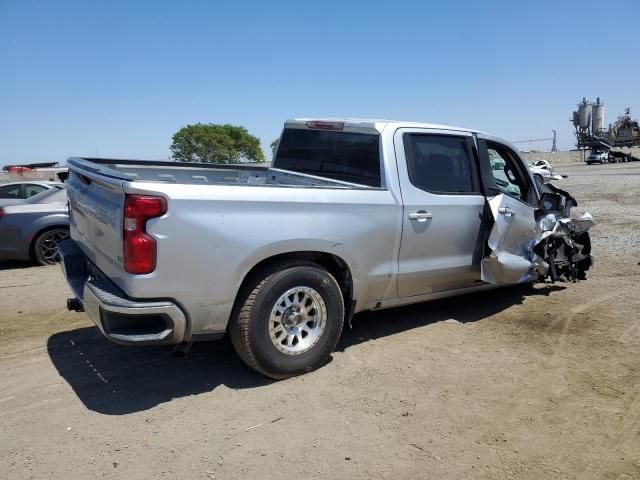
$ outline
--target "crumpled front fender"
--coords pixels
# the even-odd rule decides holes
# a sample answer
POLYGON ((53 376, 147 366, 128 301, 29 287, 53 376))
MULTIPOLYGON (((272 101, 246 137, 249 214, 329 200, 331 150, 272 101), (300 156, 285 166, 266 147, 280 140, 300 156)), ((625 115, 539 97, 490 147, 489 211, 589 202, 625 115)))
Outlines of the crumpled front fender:
POLYGON ((522 283, 537 279, 554 281, 559 278, 574 281, 586 278, 585 273, 592 265, 591 248, 588 230, 596 223, 590 213, 584 213, 574 218, 569 217, 571 205, 577 203, 570 195, 566 194, 569 207, 563 212, 554 212, 544 213, 538 210, 532 218, 522 218, 522 212, 513 212, 508 208, 509 200, 503 193, 487 200, 492 217, 493 223, 486 245, 487 251, 481 262, 481 279, 486 282, 499 285, 522 283))

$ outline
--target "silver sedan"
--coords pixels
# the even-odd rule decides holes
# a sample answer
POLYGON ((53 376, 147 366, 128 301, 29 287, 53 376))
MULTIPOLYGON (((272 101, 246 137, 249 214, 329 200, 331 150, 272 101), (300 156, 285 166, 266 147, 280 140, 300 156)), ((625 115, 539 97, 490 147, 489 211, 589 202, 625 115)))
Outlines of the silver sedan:
POLYGON ((66 188, 59 186, 25 200, 22 204, 0 207, 0 260, 33 260, 43 265, 56 263, 59 258, 57 250, 57 243, 69 237, 69 220, 67 210, 67 201, 66 188))

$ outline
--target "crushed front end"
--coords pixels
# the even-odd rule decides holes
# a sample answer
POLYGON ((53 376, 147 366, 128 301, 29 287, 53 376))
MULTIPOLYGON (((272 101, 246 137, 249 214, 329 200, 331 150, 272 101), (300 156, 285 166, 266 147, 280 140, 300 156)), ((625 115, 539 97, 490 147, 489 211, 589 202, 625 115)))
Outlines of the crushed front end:
POLYGON ((577 206, 577 201, 567 192, 556 187, 550 183, 546 183, 541 186, 541 196, 538 208, 534 210, 532 218, 522 218, 522 214, 504 206, 510 204, 503 193, 487 199, 488 210, 493 221, 486 243, 486 253, 481 263, 482 281, 494 284, 510 284, 537 281, 554 282, 558 280, 573 282, 586 279, 586 273, 593 263, 589 230, 595 223, 590 213, 584 213, 575 217, 571 217, 571 210, 577 206))
POLYGON ((547 191, 542 193, 541 206, 536 212, 536 226, 538 230, 537 241, 533 249, 534 254, 538 261, 538 272, 542 280, 547 280, 554 282, 559 279, 574 282, 578 280, 586 280, 586 272, 593 263, 589 229, 596 224, 591 214, 586 212, 571 218, 571 209, 577 205, 577 201, 569 194, 551 184, 545 184, 547 191))

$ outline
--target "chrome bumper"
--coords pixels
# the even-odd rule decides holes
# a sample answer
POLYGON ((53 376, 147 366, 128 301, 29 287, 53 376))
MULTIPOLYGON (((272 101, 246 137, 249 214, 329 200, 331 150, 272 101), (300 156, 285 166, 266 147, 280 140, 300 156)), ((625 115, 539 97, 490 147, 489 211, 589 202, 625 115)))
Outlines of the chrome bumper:
POLYGON ((129 345, 144 345, 177 344, 185 340, 187 329, 187 322, 185 314, 176 304, 170 301, 142 301, 128 298, 120 289, 91 263, 72 239, 59 243, 59 250, 62 258, 61 265, 64 274, 74 294, 82 304, 85 311, 105 337, 117 343, 129 345))

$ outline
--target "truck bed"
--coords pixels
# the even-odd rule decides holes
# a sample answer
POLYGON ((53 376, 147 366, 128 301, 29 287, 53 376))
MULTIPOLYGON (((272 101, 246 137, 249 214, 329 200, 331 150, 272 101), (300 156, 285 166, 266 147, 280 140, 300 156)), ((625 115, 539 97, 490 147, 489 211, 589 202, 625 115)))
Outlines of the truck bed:
POLYGON ((126 160, 114 159, 81 157, 73 157, 68 159, 69 166, 74 166, 115 179, 120 179, 126 181, 137 181, 203 185, 204 184, 219 185, 272 186, 311 187, 316 188, 371 189, 372 187, 279 169, 259 166, 231 165, 161 161, 126 160))

